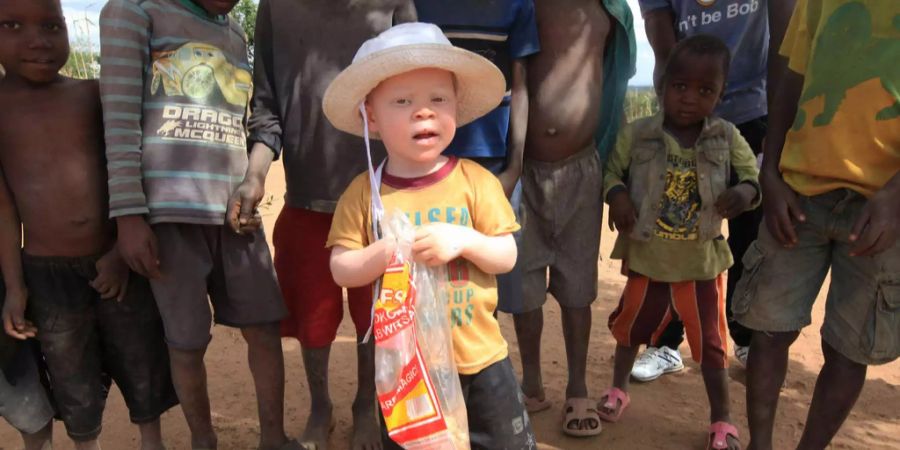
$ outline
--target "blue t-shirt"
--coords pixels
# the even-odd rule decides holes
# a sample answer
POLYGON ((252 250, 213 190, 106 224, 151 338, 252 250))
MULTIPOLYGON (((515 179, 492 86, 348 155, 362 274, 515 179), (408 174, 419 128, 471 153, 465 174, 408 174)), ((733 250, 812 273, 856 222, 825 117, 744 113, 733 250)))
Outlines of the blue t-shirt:
POLYGON ((674 12, 675 28, 679 39, 698 34, 709 34, 717 37, 726 43, 732 54, 732 61, 724 97, 716 111, 719 116, 735 124, 740 124, 767 114, 766 95, 766 78, 769 35, 767 12, 767 0, 638 0, 643 13, 666 7, 674 12))
POLYGON ((540 51, 533 0, 415 0, 419 21, 437 24, 454 45, 478 53, 494 63, 503 73, 507 83, 507 92, 499 106, 483 117, 457 130, 455 138, 444 154, 466 157, 505 157, 507 152, 507 139, 510 116, 510 103, 511 73, 513 60, 525 57, 540 51))

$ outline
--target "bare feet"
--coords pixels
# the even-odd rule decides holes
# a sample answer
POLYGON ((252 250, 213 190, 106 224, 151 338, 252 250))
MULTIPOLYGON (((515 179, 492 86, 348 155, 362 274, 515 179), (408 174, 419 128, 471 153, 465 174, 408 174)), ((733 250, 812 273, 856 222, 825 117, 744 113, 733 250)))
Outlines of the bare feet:
POLYGON ((353 407, 353 434, 351 450, 382 450, 381 431, 379 416, 380 412, 374 398, 366 400, 359 400, 355 401, 353 407))
POLYGON ((323 406, 317 405, 313 405, 303 433, 300 440, 301 446, 307 450, 327 450, 329 436, 334 427, 333 414, 333 406, 329 403, 323 406))

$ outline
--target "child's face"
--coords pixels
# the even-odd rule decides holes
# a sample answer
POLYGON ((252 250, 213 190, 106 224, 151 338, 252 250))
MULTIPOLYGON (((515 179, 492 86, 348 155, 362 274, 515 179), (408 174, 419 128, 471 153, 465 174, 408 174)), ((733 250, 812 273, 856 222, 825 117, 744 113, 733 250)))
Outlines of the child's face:
POLYGON ((58 0, 0 0, 0 63, 5 67, 8 76, 17 76, 33 83, 46 83, 54 80, 68 59, 69 47, 65 21, 58 0))
POLYGON ((663 89, 664 112, 668 123, 677 126, 691 126, 701 122, 712 114, 721 97, 725 82, 723 65, 720 58, 686 53, 680 56, 679 70, 667 75, 663 89))
POLYGON ((199 5, 211 15, 221 15, 228 14, 238 2, 238 0, 195 0, 199 5))
POLYGON ((399 158, 411 163, 428 163, 436 160, 453 139, 456 130, 457 104, 456 92, 452 74, 446 70, 428 68, 416 70, 392 77, 379 84, 369 95, 366 104, 370 129, 375 132, 379 133, 391 158, 399 158))

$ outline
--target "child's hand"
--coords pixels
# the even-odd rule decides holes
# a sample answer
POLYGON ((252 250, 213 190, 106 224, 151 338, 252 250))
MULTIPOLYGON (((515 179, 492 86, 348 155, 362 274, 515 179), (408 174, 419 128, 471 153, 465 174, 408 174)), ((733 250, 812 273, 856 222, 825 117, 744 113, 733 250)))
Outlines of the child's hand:
POLYGON ((872 256, 891 248, 898 239, 898 220, 900 220, 900 199, 896 193, 888 189, 882 189, 875 193, 867 203, 856 222, 851 230, 849 239, 856 244, 850 250, 850 256, 872 256))
POLYGON ((113 248, 96 262, 95 266, 97 271, 97 276, 90 282, 90 286, 100 294, 103 299, 115 299, 120 302, 124 299, 127 291, 128 281, 130 272, 129 268, 121 258, 117 249, 113 248))
POLYGON ((226 214, 227 222, 234 231, 239 234, 249 234, 255 232, 262 224, 262 220, 257 209, 265 193, 263 182, 254 177, 248 177, 241 183, 231 196, 229 200, 226 214))
POLYGON ((793 220, 804 222, 806 218, 797 199, 797 194, 784 181, 779 173, 764 169, 760 174, 760 181, 763 192, 763 206, 765 223, 770 234, 785 247, 791 247, 797 243, 797 238, 793 220))
POLYGON ((741 183, 736 186, 729 188, 719 196, 715 204, 716 209, 720 216, 727 219, 731 219, 739 215, 748 209, 757 194, 756 190, 750 183, 741 183))
POLYGON ((474 230, 462 226, 443 223, 432 223, 421 228, 417 231, 412 249, 413 260, 431 266, 435 266, 445 264, 461 256, 462 252, 470 245, 474 238, 474 230))
POLYGON ((37 332, 36 327, 29 321, 25 320, 24 316, 24 312, 26 308, 28 293, 23 290, 13 290, 7 289, 5 301, 2 312, 3 327, 6 333, 10 336, 16 339, 22 340, 35 337, 37 332))
POLYGON ((609 227, 611 231, 617 230, 621 233, 627 234, 631 232, 637 220, 637 214, 631 201, 628 192, 624 190, 620 190, 612 195, 609 201, 610 208, 609 221, 609 227))
POLYGON ((161 277, 160 264, 158 257, 157 242, 155 234, 142 216, 135 215, 117 217, 117 230, 118 234, 117 245, 118 253, 128 266, 137 273, 147 278, 154 279, 161 277))

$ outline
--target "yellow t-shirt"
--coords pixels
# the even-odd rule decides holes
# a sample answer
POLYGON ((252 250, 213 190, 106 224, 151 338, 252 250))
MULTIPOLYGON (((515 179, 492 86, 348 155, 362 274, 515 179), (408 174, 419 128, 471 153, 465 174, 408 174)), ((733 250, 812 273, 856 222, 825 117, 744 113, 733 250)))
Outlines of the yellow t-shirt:
POLYGON ((789 69, 806 76, 794 125, 788 133, 780 164, 785 181, 796 191, 805 195, 816 195, 840 188, 848 188, 869 197, 900 170, 900 44, 900 0, 798 0, 780 52, 789 59, 789 69))
MULTIPOLYGON (((468 160, 451 158, 447 164, 435 173, 415 180, 399 179, 383 174, 381 194, 385 212, 389 214, 398 209, 406 214, 414 225, 442 222, 473 228, 487 236, 496 236, 511 233, 519 229, 510 205, 497 178, 478 164, 468 160)), ((467 260, 461 258, 448 264, 448 313, 451 321, 455 359, 460 374, 474 374, 508 356, 507 344, 501 334, 499 325, 493 314, 497 305, 497 291, 496 278, 486 273, 467 260)), ((364 248, 374 240, 371 231, 369 174, 363 173, 353 180, 338 202, 327 243, 327 247, 340 246, 353 250, 364 248)))

